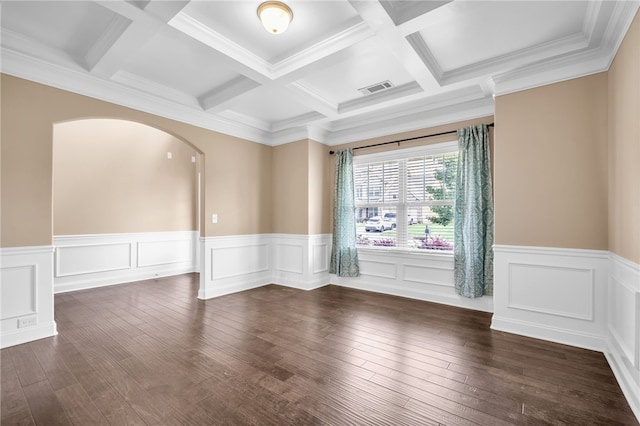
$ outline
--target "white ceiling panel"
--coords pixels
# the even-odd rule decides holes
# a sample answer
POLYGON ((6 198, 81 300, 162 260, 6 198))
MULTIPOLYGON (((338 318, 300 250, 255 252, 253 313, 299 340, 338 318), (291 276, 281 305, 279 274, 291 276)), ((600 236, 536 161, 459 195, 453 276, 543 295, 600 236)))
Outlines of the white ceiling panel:
POLYGON ((275 123, 313 112, 311 108, 306 107, 302 104, 293 96, 276 87, 272 86, 270 87, 262 87, 240 96, 240 102, 229 110, 248 116, 258 118, 266 122, 275 123))
POLYGON ((155 36, 135 55, 128 62, 123 65, 123 71, 140 76, 159 84, 172 88, 194 97, 198 97, 234 78, 238 77, 238 73, 224 64, 218 56, 212 53, 210 48, 179 34, 172 34, 165 32, 155 36))
POLYGON ((306 137, 332 144, 491 115, 494 96, 607 70, 638 9, 640 0, 521 1, 517 0, 289 0, 295 17, 286 33, 275 35, 265 31, 256 15, 260 0, 89 1, 48 1, 2 1, 0 42, 2 72, 266 144, 281 144, 306 137), (388 80, 393 86, 364 96, 358 89, 388 80))
POLYGON ((564 39, 569 36, 581 33, 587 9, 587 2, 573 1, 528 1, 506 2, 478 1, 476 2, 452 2, 431 12, 429 16, 429 25, 419 32, 443 71, 448 71, 491 59, 516 53, 524 49, 564 39))
POLYGON ((57 49, 77 58, 83 58, 94 44, 117 23, 123 24, 129 20, 104 8, 98 4, 90 2, 19 1, 2 2, 2 28, 7 29, 28 39, 45 45, 52 49, 57 49))

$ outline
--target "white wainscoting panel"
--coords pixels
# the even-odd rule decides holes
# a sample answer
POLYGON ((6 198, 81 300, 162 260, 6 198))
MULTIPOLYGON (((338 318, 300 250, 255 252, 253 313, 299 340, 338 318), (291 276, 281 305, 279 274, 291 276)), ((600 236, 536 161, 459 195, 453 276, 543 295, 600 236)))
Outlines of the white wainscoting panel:
POLYGON ((640 265, 634 263, 611 252, 609 261, 608 316, 608 327, 606 357, 628 401, 636 416, 640 421, 640 265))
POLYGON ((494 246, 494 314, 492 324, 494 329, 596 350, 603 350, 606 331, 606 312, 608 257, 608 252, 591 250, 511 246, 494 246))
POLYGON ((271 254, 272 238, 270 234, 251 235, 216 237, 206 237, 200 238, 201 251, 200 278, 200 287, 198 295, 198 299, 207 299, 237 292, 269 284, 272 278, 271 254))
POLYGON ((304 274, 304 255, 305 241, 301 240, 301 244, 284 243, 280 242, 275 242, 275 263, 276 261, 275 270, 278 272, 287 272, 300 275, 304 274))
POLYGON ((0 280, 2 284, 0 306, 0 320, 4 320, 36 314, 37 284, 36 264, 32 265, 9 267, 4 267, 1 269, 0 280))
POLYGON ((268 241, 262 244, 258 243, 239 246, 219 247, 214 247, 210 249, 211 261, 210 275, 214 279, 231 278, 244 275, 265 272, 269 272, 269 253, 270 249, 268 241))
POLYGON ((329 284, 330 278, 328 273, 331 247, 331 234, 308 235, 273 234, 274 254, 275 252, 273 283, 306 290, 317 288, 329 284))
POLYGON ((131 241, 122 243, 87 244, 74 246, 57 246, 56 255, 56 278, 63 277, 86 274, 97 273, 129 269, 133 267, 132 261, 133 253, 131 241))
POLYGON ((493 297, 485 297, 471 299, 460 296, 455 293, 453 271, 453 255, 449 253, 429 252, 401 251, 384 249, 359 249, 358 253, 361 276, 357 277, 339 277, 331 274, 331 283, 337 285, 433 302, 488 312, 493 312, 493 297))
POLYGON ((519 309, 584 320, 593 320, 593 300, 595 274, 593 268, 572 268, 556 266, 515 263, 509 263, 508 308, 519 309), (550 298, 546 296, 553 293, 556 297, 550 298))
POLYGON ((55 269, 54 288, 56 293, 84 289, 197 271, 197 252, 198 248, 196 231, 169 232, 59 236, 54 236, 55 254, 55 269))
POLYGON ((187 238, 162 241, 146 241, 137 243, 137 267, 144 267, 173 264, 177 263, 194 262, 194 237, 188 234, 187 238))
POLYGON ((34 247, 10 248, 0 248, 0 257, 1 261, 0 274, 0 349, 55 335, 57 334, 56 324, 54 320, 53 301, 53 246, 36 246, 34 247), (22 327, 18 327, 21 321, 28 320, 32 324, 22 327))
POLYGON ((307 290, 329 284, 329 259, 332 235, 261 234, 251 235, 201 238, 202 254, 200 270, 207 272, 200 276, 199 299, 208 299, 272 283, 307 290))

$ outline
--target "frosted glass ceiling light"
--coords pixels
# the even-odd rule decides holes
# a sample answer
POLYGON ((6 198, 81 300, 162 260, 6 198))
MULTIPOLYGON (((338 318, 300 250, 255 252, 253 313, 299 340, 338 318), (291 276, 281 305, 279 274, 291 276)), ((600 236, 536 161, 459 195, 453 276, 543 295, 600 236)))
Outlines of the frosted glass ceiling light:
POLYGON ((285 32, 293 18, 293 11, 285 4, 278 1, 266 1, 258 6, 257 13, 259 18, 267 31, 273 34, 279 34, 285 32))

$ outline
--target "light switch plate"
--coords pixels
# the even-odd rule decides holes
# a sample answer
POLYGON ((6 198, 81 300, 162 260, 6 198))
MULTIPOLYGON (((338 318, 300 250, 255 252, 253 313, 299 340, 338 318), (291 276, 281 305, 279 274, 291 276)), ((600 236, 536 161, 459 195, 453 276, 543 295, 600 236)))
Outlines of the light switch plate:
POLYGON ((214 224, 218 223, 218 215, 216 214, 212 214, 211 219, 212 223, 214 224))

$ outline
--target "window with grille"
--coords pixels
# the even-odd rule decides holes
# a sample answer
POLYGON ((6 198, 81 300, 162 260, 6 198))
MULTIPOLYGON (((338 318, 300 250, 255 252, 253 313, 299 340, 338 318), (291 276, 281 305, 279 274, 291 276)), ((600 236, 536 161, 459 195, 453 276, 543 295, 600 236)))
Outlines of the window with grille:
POLYGON ((453 208, 455 196, 455 183, 458 160, 457 141, 438 145, 396 151, 388 153, 354 156, 354 173, 357 231, 358 247, 396 247, 405 249, 453 251, 453 208))

